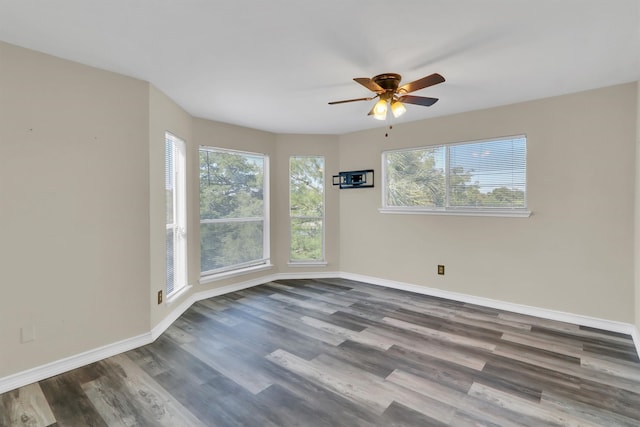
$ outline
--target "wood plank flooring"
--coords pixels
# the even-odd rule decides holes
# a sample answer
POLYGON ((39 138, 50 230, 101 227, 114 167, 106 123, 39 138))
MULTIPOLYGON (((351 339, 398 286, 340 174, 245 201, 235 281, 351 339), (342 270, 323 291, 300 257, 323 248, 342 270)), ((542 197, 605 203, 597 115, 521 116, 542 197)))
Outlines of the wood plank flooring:
POLYGON ((49 379, 0 395, 0 426, 442 426, 640 426, 640 361, 630 336, 339 279, 280 281, 198 302, 185 312, 156 342, 49 379))

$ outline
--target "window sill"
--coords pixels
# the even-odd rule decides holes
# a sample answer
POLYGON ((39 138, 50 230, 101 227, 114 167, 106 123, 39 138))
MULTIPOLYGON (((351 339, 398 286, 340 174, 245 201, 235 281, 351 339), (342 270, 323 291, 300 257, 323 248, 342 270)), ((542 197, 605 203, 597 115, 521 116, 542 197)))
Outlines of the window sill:
POLYGON ((297 262, 295 261, 291 261, 286 265, 289 267, 295 268, 300 267, 325 267, 329 264, 325 261, 301 261, 297 262))
POLYGON ((188 292, 192 287, 192 285, 187 285, 167 296, 166 300, 166 304, 169 306, 176 302, 179 298, 188 292))
POLYGON ((201 276, 199 283, 202 285, 221 280, 234 277, 257 272, 269 270, 273 268, 273 264, 260 264, 260 265, 222 272, 205 276, 201 276))
POLYGON ((530 217, 533 213, 528 210, 488 210, 438 210, 419 208, 397 208, 380 208, 378 209, 380 213, 389 214, 407 214, 430 215, 466 216, 478 216, 501 217, 530 217))

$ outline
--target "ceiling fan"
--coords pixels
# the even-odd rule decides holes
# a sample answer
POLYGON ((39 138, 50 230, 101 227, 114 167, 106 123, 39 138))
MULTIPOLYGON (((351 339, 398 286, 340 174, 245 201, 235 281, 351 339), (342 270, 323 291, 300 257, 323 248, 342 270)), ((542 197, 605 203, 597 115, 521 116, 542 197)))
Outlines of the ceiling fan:
POLYGON ((398 117, 406 112, 406 108, 403 103, 425 106, 430 106, 439 100, 435 98, 408 95, 409 93, 441 83, 445 81, 444 77, 437 73, 433 74, 400 86, 401 75, 393 73, 387 73, 368 78, 354 78, 353 80, 362 85, 376 94, 376 96, 329 102, 330 105, 359 101, 367 101, 379 98, 379 100, 373 107, 368 114, 379 120, 386 120, 388 108, 390 108, 394 117, 398 117))

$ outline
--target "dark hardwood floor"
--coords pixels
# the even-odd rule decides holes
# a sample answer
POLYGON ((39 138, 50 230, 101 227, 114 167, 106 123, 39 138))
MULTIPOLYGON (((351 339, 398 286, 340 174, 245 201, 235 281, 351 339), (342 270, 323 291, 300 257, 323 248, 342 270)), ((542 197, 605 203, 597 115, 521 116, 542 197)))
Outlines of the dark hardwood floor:
POLYGON ((339 279, 279 281, 199 302, 182 315, 156 342, 64 374, 0 395, 0 426, 432 426, 640 426, 640 361, 630 336, 339 279))

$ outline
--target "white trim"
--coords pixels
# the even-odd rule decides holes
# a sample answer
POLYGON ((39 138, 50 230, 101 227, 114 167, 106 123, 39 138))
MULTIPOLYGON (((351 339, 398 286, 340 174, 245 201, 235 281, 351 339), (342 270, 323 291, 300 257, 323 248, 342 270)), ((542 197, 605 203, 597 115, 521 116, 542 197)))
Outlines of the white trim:
POLYGON ((535 307, 512 303, 406 283, 352 273, 334 272, 309 272, 279 273, 194 293, 177 306, 159 323, 149 332, 110 344, 8 376, 0 379, 0 394, 13 390, 121 353, 153 342, 178 318, 197 301, 222 295, 277 280, 298 279, 342 278, 427 295, 449 299, 543 318, 571 323, 631 335, 640 356, 640 332, 636 326, 631 324, 535 307))
POLYGON ((235 218, 230 218, 208 219, 201 219, 199 224, 211 224, 230 223, 234 223, 257 222, 264 222, 264 217, 233 217, 235 218))
POLYGON ((329 264, 325 261, 289 261, 287 265, 289 267, 295 268, 304 267, 325 267, 329 264))
POLYGON ((150 332, 87 351, 23 371, 0 379, 0 394, 4 393, 29 384, 40 381, 45 379, 101 360, 148 344, 154 341, 150 332))
POLYGON ((357 274, 347 273, 341 273, 341 278, 358 281, 380 286, 458 301, 532 316, 606 330, 608 331, 632 335, 637 349, 640 343, 640 336, 637 336, 637 329, 632 324, 587 316, 519 304, 459 293, 406 283, 357 274))
POLYGON ((277 280, 294 279, 331 278, 340 277, 341 273, 337 272, 302 272, 300 273, 279 273, 261 277, 234 284, 206 290, 194 293, 177 307, 157 325, 152 329, 151 334, 154 340, 158 338, 163 332, 189 308, 196 302, 206 299, 245 289, 277 280))
POLYGON ((190 295, 190 296, 174 309, 157 325, 152 329, 151 334, 154 341, 174 322, 195 303, 201 300, 211 298, 266 283, 273 280, 269 276, 260 278, 239 283, 220 287, 194 293, 190 295))
POLYGON ((435 209, 421 208, 399 207, 384 207, 377 210, 381 213, 388 214, 409 214, 432 215, 466 216, 511 217, 530 217, 532 213, 528 210, 474 210, 452 209, 435 209))
POLYGON ((186 285, 176 291, 172 292, 171 294, 167 296, 166 301, 166 306, 170 306, 176 303, 183 295, 187 293, 191 290, 193 286, 191 285, 186 285))
POLYGON ((274 268, 273 264, 267 263, 263 263, 251 266, 239 269, 234 269, 212 274, 201 276, 199 282, 201 285, 210 283, 221 280, 235 277, 247 274, 268 270, 274 268))
POLYGON ((631 334, 635 345, 638 356, 640 356, 640 331, 637 326, 632 326, 632 330, 631 334))
POLYGON ((342 273, 333 271, 334 272, 299 272, 279 273, 276 275, 274 277, 271 281, 278 280, 285 280, 290 279, 294 280, 307 279, 322 279, 337 278, 341 277, 342 273))

